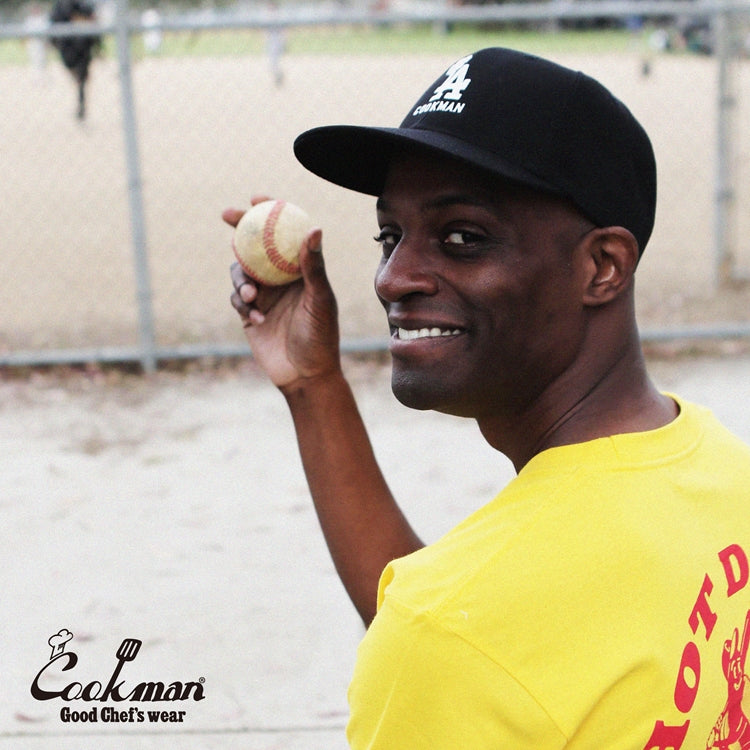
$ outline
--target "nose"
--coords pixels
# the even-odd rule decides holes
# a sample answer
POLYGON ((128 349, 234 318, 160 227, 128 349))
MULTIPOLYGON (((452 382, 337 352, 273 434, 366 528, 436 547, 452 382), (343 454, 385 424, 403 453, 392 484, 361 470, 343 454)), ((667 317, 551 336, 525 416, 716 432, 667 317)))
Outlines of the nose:
POLYGON ((375 290, 382 302, 396 302, 407 296, 415 294, 434 295, 438 289, 438 280, 430 260, 430 253, 416 243, 403 237, 388 257, 383 256, 378 267, 375 278, 375 290))

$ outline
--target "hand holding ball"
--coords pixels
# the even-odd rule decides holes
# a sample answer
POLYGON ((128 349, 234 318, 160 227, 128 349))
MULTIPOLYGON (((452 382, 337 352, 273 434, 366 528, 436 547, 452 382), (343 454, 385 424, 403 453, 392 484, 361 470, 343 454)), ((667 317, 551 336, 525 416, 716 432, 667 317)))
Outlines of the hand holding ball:
POLYGON ((255 281, 263 285, 272 286, 286 285, 300 278, 299 255, 301 246, 312 227, 310 217, 303 209, 282 200, 268 200, 257 204, 247 211, 237 225, 233 239, 233 251, 244 272, 255 281))

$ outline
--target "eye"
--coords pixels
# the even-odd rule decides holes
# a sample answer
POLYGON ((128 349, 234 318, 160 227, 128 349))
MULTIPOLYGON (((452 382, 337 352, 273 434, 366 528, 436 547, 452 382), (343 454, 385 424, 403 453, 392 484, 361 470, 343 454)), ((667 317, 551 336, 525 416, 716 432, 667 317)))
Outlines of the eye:
POLYGON ((444 239, 445 244, 453 244, 460 245, 469 244, 473 236, 470 233, 461 231, 451 231, 444 239))
POLYGON ((476 248, 482 243, 485 238, 476 232, 466 230, 454 229, 446 232, 442 241, 443 246, 450 250, 461 252, 476 248))
POLYGON ((387 257, 391 254, 400 241, 401 235, 395 230, 388 228, 383 228, 373 239, 381 246, 384 256, 387 257))

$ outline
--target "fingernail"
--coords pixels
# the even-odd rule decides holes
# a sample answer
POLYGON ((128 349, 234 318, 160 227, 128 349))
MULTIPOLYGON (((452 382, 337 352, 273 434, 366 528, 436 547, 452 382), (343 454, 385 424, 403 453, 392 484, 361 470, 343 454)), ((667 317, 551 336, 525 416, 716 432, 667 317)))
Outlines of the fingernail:
POLYGON ((309 243, 309 250, 312 252, 318 253, 322 252, 322 230, 318 229, 314 229, 310 234, 309 243))
POLYGON ((249 303, 255 300, 256 294, 256 290, 254 286, 247 282, 245 282, 239 287, 238 291, 241 298, 244 302, 249 303))

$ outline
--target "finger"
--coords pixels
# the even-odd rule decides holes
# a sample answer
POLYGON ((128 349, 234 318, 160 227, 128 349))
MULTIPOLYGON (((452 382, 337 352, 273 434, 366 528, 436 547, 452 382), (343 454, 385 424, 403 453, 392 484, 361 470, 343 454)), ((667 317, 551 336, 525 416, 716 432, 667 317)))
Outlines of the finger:
POLYGON ((300 254, 300 269, 304 278, 306 283, 318 288, 322 285, 327 288, 328 284, 322 251, 322 230, 319 228, 314 228, 308 234, 303 243, 300 254))
POLYGON ((254 280, 246 274, 238 262, 234 262, 230 267, 230 272, 232 283, 236 291, 244 298, 246 302, 251 302, 257 295, 257 286, 254 280))
POLYGON ((242 317, 249 317, 252 303, 256 301, 258 294, 258 289, 254 281, 247 276, 242 269, 238 262, 234 262, 230 268, 230 273, 234 290, 230 300, 232 305, 242 317))
POLYGON ((226 208, 222 213, 222 219, 228 224, 235 228, 246 211, 238 209, 230 208, 226 208))
POLYGON ((240 295, 236 290, 230 295, 230 302, 233 308, 239 313, 241 317, 248 317, 250 313, 250 308, 242 299, 240 295))
POLYGON ((256 308, 252 308, 249 315, 247 319, 248 323, 252 326, 257 326, 262 324, 265 320, 265 315, 256 308))
POLYGON ((245 281, 240 286, 238 290, 240 297, 245 304, 251 304, 258 298, 258 288, 253 283, 245 281))
POLYGON ((248 302, 244 299, 242 294, 238 291, 234 291, 230 297, 230 302, 232 306, 239 314, 245 323, 251 325, 257 325, 264 322, 265 318, 264 314, 252 301, 248 302))
POLYGON ((233 307, 238 313, 243 323, 243 327, 250 327, 262 324, 265 320, 265 316, 257 307, 246 304, 236 291, 230 296, 230 301, 233 307))
MULTIPOLYGON (((222 212, 222 218, 224 221, 232 226, 236 227, 242 217, 246 211, 242 209, 228 208, 222 212)), ((251 205, 254 206, 260 203, 271 199, 270 197, 264 194, 256 194, 251 197, 251 205)))

